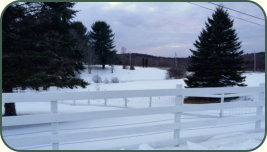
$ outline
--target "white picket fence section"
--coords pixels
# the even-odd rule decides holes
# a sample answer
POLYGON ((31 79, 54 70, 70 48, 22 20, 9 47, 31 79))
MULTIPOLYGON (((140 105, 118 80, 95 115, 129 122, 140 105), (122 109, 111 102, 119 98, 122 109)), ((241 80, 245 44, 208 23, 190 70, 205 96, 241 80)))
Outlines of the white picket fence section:
MULTIPOLYGON (((174 137, 168 142, 173 145, 177 145, 188 139, 180 137, 180 132, 184 129, 200 127, 214 125, 214 126, 222 124, 244 122, 255 122, 255 128, 251 128, 252 131, 265 131, 261 126, 261 122, 265 120, 263 109, 265 105, 264 99, 265 91, 265 84, 262 84, 258 87, 234 87, 212 88, 183 88, 179 85, 174 89, 141 90, 110 91, 78 92, 53 93, 49 92, 35 93, 2 93, 2 99, 3 103, 14 102, 51 102, 51 113, 47 114, 16 116, 2 117, 2 127, 8 127, 38 124, 51 124, 51 135, 43 135, 24 137, 12 137, 4 138, 6 142, 12 147, 21 147, 51 144, 54 151, 60 149, 59 145, 63 142, 69 142, 87 139, 128 135, 141 133, 145 133, 167 131, 174 131, 174 137), (135 109, 128 109, 105 111, 89 112, 67 113, 58 113, 58 101, 69 100, 81 100, 102 99, 123 98, 127 107, 127 98, 140 97, 149 97, 152 103, 152 97, 157 96, 176 96, 176 105, 169 107, 151 107, 151 103, 149 104, 149 108, 135 109), (59 122, 69 122, 85 120, 93 120, 114 118, 136 116, 141 116, 159 114, 167 114, 169 113, 175 114, 174 123, 152 125, 148 126, 143 126, 95 131, 90 131, 74 133, 65 133, 59 134, 59 122), (184 113, 198 111, 205 111, 207 110, 220 110, 220 117, 217 119, 188 122, 181 122, 181 115, 184 113), (255 116, 231 117, 233 118, 223 117, 223 109, 228 109, 254 107, 258 110, 255 116), (207 104, 183 104, 184 98, 189 96, 192 97, 204 97, 221 98, 221 103, 207 104), (224 98, 229 97, 237 97, 246 95, 253 93, 257 93, 259 98, 255 101, 239 102, 228 102, 224 103, 224 98)), ((199 138, 200 137, 190 137, 190 139, 199 138)))

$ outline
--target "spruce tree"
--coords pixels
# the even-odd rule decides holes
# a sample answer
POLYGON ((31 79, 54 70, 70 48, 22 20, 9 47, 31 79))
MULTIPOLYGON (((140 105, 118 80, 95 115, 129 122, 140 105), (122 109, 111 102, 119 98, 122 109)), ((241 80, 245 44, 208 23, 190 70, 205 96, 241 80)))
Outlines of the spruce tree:
POLYGON ((111 30, 109 25, 105 22, 101 21, 97 21, 91 26, 92 30, 89 35, 92 48, 94 49, 99 61, 101 64, 103 69, 105 68, 105 64, 107 64, 109 60, 109 58, 112 58, 112 54, 113 55, 115 54, 110 52, 115 51, 111 49, 115 48, 114 44, 114 35, 111 30))
MULTIPOLYGON (((22 58, 19 49, 20 51, 23 46, 23 42, 19 40, 25 40, 23 39, 22 38, 22 32, 25 31, 25 28, 20 28, 27 24, 24 23, 26 16, 25 12, 25 8, 18 5, 17 6, 11 5, 6 9, 2 22, 2 66, 3 70, 2 75, 2 91, 5 92, 12 92, 12 89, 18 86, 17 84, 19 83, 20 79, 19 75, 15 75, 17 71, 20 72, 16 74, 22 73, 21 72, 22 66, 22 58)), ((5 115, 16 115, 15 104, 13 103, 5 103, 5 115)))
POLYGON ((200 34, 200 35, 194 44, 197 50, 189 50, 192 52, 192 56, 190 56, 190 62, 187 71, 193 73, 185 79, 185 81, 188 87, 212 87, 239 86, 245 86, 244 82, 245 78, 242 74, 243 72, 243 59, 242 57, 243 51, 239 49, 241 48, 241 42, 237 36, 235 29, 233 27, 234 20, 230 19, 228 12, 221 6, 215 9, 217 10, 212 14, 212 18, 208 18, 208 22, 206 22, 205 27, 200 34))
MULTIPOLYGON (((3 17, 3 80, 3 92, 12 92, 13 89, 18 87, 22 89, 29 88, 37 90, 42 89, 47 90, 50 86, 54 86, 62 88, 65 87, 71 88, 79 86, 85 87, 88 83, 78 78, 78 74, 84 69, 83 62, 82 50, 79 49, 77 38, 74 37, 71 32, 71 20, 77 11, 72 10, 74 3, 48 2, 28 2, 26 3, 14 4, 8 7, 3 17)), ((14 103, 5 103, 5 115, 16 115, 15 107, 14 103)))
POLYGON ((76 21, 72 23, 71 24, 71 33, 76 40, 77 38, 78 46, 77 44, 77 49, 82 51, 82 55, 84 56, 84 62, 88 62, 88 54, 92 52, 88 52, 93 50, 89 49, 90 48, 89 41, 89 36, 87 30, 87 28, 81 23, 83 22, 76 21))

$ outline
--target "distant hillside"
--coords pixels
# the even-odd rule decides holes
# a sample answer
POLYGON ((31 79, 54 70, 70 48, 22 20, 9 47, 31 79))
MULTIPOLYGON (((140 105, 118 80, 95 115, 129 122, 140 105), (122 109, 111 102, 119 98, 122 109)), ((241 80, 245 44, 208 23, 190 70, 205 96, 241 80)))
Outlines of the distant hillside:
MULTIPOLYGON (((132 64, 135 66, 142 66, 142 59, 147 59, 148 61, 148 66, 151 67, 155 67, 168 68, 174 66, 176 63, 177 61, 177 64, 185 66, 188 64, 188 58, 179 58, 173 59, 175 58, 160 57, 146 54, 132 53, 131 56, 132 64)), ((128 54, 118 54, 118 58, 120 59, 120 64, 125 63, 128 65, 129 65, 130 61, 130 55, 128 54)))
MULTIPOLYGON (((136 53, 132 53, 131 56, 132 64, 135 66, 142 66, 142 59, 148 59, 148 66, 151 67, 169 68, 178 64, 178 66, 187 67, 189 62, 189 58, 179 58, 161 57, 145 54, 136 53)), ((245 64, 244 67, 246 71, 253 71, 254 69, 254 54, 252 53, 248 54, 243 55, 245 64)), ((260 53, 256 53, 256 62, 257 60, 256 66, 256 70, 259 71, 265 71, 265 52, 258 52, 260 53)), ((129 65, 130 61, 130 55, 128 54, 118 54, 118 57, 120 61, 120 64, 124 63, 128 65, 129 65)))
POLYGON ((151 58, 157 58, 157 56, 150 55, 146 54, 134 53, 131 54, 134 56, 144 57, 151 58))

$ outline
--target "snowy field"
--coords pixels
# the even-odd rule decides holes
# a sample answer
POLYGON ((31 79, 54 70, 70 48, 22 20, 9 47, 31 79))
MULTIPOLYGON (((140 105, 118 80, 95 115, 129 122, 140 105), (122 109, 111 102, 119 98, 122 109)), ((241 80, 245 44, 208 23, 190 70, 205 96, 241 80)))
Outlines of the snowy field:
MULTIPOLYGON (((209 127, 193 129, 189 129, 181 132, 181 137, 185 137, 193 135, 203 135, 214 132, 222 132, 222 134, 198 141, 188 141, 176 147, 161 147, 155 144, 151 146, 149 143, 173 138, 173 132, 166 132, 127 136, 110 138, 88 139, 81 141, 76 141, 69 143, 60 143, 60 149, 77 149, 81 150, 92 149, 106 149, 110 147, 123 147, 121 149, 138 149, 142 150, 161 149, 179 150, 210 149, 220 150, 225 149, 239 150, 244 149, 250 149, 254 148, 260 144, 264 136, 264 132, 252 133, 246 133, 242 130, 253 129, 256 123, 244 123, 242 124, 222 125, 218 127, 209 127), (224 131, 230 131, 233 133, 223 134, 224 131), (128 147, 128 145, 138 145, 135 147, 128 147)), ((79 76, 91 84, 85 88, 65 89, 50 88, 48 92, 95 91, 120 90, 170 89, 175 88, 177 84, 186 85, 182 79, 176 79, 166 80, 166 71, 155 68, 147 68, 135 67, 136 70, 123 70, 121 66, 115 66, 114 73, 111 73, 110 67, 104 70, 101 69, 97 66, 93 68, 92 74, 88 74, 87 69, 79 76), (103 82, 97 84, 91 81, 94 75, 99 75, 103 82), (111 83, 111 79, 115 77, 119 78, 119 83, 111 83)), ((111 119, 62 123, 60 125, 60 133, 66 133, 79 132, 120 128, 125 128, 135 126, 140 126, 169 123, 173 122, 174 117, 173 114, 163 114, 159 115, 154 115, 111 119)), ((123 99, 112 99, 107 102, 107 106, 103 106, 104 100, 91 100, 89 106, 87 101, 59 101, 59 113, 97 111, 116 110, 123 109, 124 104, 123 99)), ((50 124, 45 125, 36 125, 15 127, 3 128, 3 138, 25 137, 50 134, 50 124)), ((16 103, 16 107, 18 115, 27 115, 45 113, 50 113, 50 103, 16 103)), ((182 115, 182 122, 188 122, 198 120, 203 120, 218 119, 219 110, 209 110, 182 115)), ((231 117, 253 116, 256 112, 255 108, 237 108, 239 109, 227 110, 224 111, 224 117, 231 117)), ((260 83, 265 83, 265 73, 248 73, 244 73, 247 78, 245 83, 249 86, 259 86, 260 83)), ((173 106, 175 97, 153 97, 152 107, 173 106)), ((128 98, 129 108, 144 108, 148 107, 149 98, 128 98)), ((51 149, 51 145, 42 145, 34 147, 16 147, 19 149, 51 149)), ((234 102, 241 102, 254 100, 258 98, 253 95, 239 98, 234 102)), ((26 90, 22 92, 34 92, 31 90, 26 90)), ((2 112, 4 112, 3 104, 2 106, 2 112)), ((263 128, 265 123, 262 123, 263 128)))

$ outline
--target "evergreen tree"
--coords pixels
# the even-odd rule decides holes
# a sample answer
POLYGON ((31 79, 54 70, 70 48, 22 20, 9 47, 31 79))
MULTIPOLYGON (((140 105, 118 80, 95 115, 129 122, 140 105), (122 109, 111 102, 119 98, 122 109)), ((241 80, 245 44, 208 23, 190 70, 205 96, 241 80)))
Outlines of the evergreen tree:
MULTIPOLYGON (((18 86, 17 84, 19 83, 21 79, 20 75, 22 67, 23 58, 22 58, 19 50, 21 50, 23 46, 23 42, 22 34, 24 30, 25 32, 25 28, 20 28, 26 25, 24 21, 26 17, 25 8, 18 5, 17 6, 11 5, 6 9, 2 22, 2 66, 3 70, 2 77, 2 91, 5 92, 12 92, 12 89, 18 86), (18 75, 16 75, 17 70, 19 72, 18 75)), ((5 115, 16 115, 15 104, 13 103, 5 103, 5 115)))
MULTIPOLYGON (((65 87, 72 88, 78 86, 86 87, 87 83, 76 76, 84 69, 82 52, 78 46, 78 40, 71 33, 71 20, 77 11, 72 10, 74 3, 48 2, 28 2, 26 3, 15 4, 8 7, 3 17, 3 92, 12 92, 13 88, 19 87, 23 89, 27 88, 31 88, 36 90, 49 88, 51 86, 56 86, 61 88, 65 87)), ((5 115, 16 115, 14 103, 7 103, 5 106, 5 115)))
POLYGON ((109 25, 105 22, 101 21, 97 21, 91 26, 92 30, 89 35, 92 48, 94 49, 96 54, 98 57, 99 61, 102 65, 103 70, 108 62, 108 58, 112 58, 113 57, 109 56, 115 54, 110 52, 114 51, 112 49, 115 47, 113 43, 114 43, 114 35, 111 30, 109 25))
POLYGON ((244 82, 245 78, 242 74, 243 72, 243 59, 242 57, 243 51, 239 49, 241 48, 241 44, 233 27, 233 20, 229 16, 228 12, 221 7, 218 7, 214 13, 212 14, 212 18, 208 18, 208 22, 206 24, 205 29, 203 29, 198 38, 194 44, 197 50, 190 50, 193 54, 190 58, 190 62, 189 66, 187 70, 193 74, 187 77, 185 81, 188 87, 217 87, 232 86, 236 85, 241 86, 245 86, 244 82))
POLYGON ((88 62, 88 54, 91 52, 88 52, 93 50, 88 48, 90 48, 89 39, 89 35, 87 31, 87 29, 81 22, 77 21, 76 21, 72 23, 71 24, 71 33, 78 41, 77 49, 82 51, 82 55, 84 56, 84 61, 87 62, 88 62))

